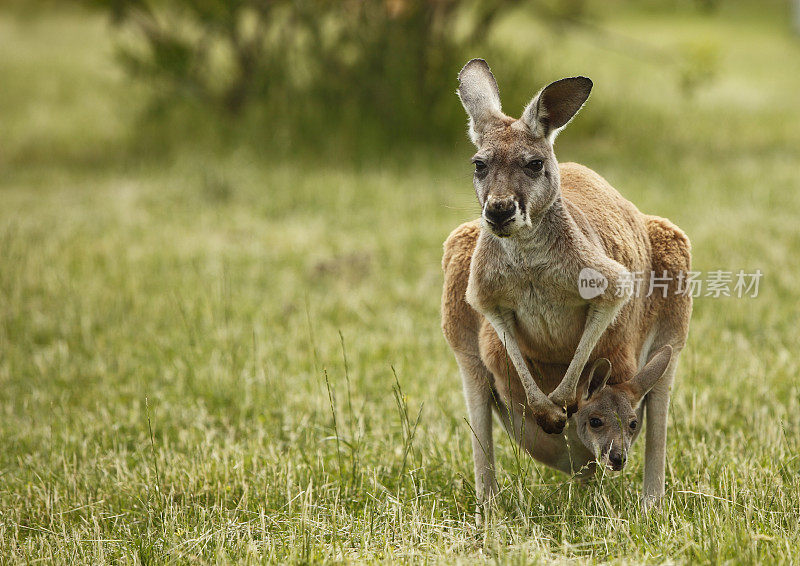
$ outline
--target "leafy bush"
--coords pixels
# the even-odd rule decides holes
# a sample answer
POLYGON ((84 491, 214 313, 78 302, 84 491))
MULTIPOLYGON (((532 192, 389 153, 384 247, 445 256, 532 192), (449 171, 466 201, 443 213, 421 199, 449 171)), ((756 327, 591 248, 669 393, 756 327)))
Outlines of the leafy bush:
POLYGON ((463 120, 459 106, 453 103, 455 76, 471 48, 482 44, 496 19, 521 0, 171 0, 91 0, 109 11, 114 22, 127 31, 120 46, 121 59, 132 74, 152 81, 162 102, 192 99, 235 118, 250 107, 259 106, 271 128, 290 127, 296 135, 327 135, 344 125, 347 131, 373 130, 394 137, 429 138, 463 120))

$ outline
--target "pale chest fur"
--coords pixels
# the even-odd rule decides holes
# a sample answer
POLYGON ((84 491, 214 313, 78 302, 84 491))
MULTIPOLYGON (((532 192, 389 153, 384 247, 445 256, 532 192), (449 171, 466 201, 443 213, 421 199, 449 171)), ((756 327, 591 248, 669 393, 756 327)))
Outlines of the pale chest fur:
POLYGON ((536 253, 518 254, 490 243, 482 246, 479 240, 473 260, 467 292, 467 299, 474 308, 489 318, 492 313, 502 312, 512 316, 520 348, 525 355, 537 360, 545 360, 552 363, 568 363, 571 359, 584 328, 588 305, 578 294, 577 283, 570 280, 570 274, 560 265, 556 267, 545 257, 537 257, 536 253))

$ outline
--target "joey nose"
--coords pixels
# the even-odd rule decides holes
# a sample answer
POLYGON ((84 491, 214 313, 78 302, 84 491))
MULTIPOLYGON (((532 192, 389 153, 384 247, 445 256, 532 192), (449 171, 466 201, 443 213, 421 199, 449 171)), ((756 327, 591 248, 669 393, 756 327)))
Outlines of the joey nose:
POLYGON ((622 450, 616 449, 612 449, 609 453, 608 458, 612 468, 616 470, 621 470, 624 465, 626 461, 626 456, 622 450))
POLYGON ((487 204, 484 213, 486 220, 495 225, 501 226, 513 217, 516 211, 516 203, 511 199, 496 200, 492 199, 487 204))

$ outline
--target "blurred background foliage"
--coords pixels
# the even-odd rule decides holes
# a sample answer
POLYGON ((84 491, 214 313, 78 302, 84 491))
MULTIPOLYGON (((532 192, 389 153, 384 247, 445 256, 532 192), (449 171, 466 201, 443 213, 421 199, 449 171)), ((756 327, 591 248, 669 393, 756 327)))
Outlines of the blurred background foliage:
POLYGON ((128 35, 119 44, 118 58, 133 77, 143 78, 155 87, 152 109, 162 110, 178 101, 194 103, 217 112, 224 120, 237 121, 258 112, 260 124, 282 139, 307 144, 353 134, 374 141, 375 136, 394 139, 442 139, 455 120, 463 121, 458 108, 452 104, 453 75, 467 52, 484 44, 497 19, 521 4, 518 0, 463 1, 459 0, 345 0, 337 3, 321 0, 216 0, 160 2, 156 0, 96 0, 92 2, 108 11, 112 21, 128 35))
MULTIPOLYGON (((603 27, 603 19, 629 3, 580 0, 346 0, 334 2, 319 0, 86 0, 89 5, 105 11, 118 30, 117 58, 131 77, 149 86, 147 111, 151 120, 175 119, 183 112, 184 120, 196 121, 190 108, 212 111, 215 132, 226 131, 241 137, 241 125, 266 133, 255 137, 273 148, 334 148, 338 156, 345 147, 360 155, 372 148, 393 144, 442 145, 464 121, 460 105, 452 103, 456 72, 468 58, 478 55, 488 58, 501 73, 504 99, 523 102, 537 85, 554 77, 544 77, 537 60, 548 44, 569 33, 583 33, 607 48, 624 51, 648 64, 661 66, 687 96, 715 76, 716 45, 696 38, 677 52, 665 52, 649 44, 614 34, 603 27), (542 36, 537 53, 507 51, 508 39, 495 33, 502 22, 522 18, 541 24, 530 32, 542 36)), ((711 14, 723 8, 718 0, 645 0, 637 9, 711 14)), ((186 123, 174 128, 185 132, 186 123)))
MULTIPOLYGON (((505 110, 514 116, 543 84, 568 74, 586 74, 603 82, 592 96, 591 111, 570 127, 579 140, 602 133, 608 143, 627 145, 641 155, 653 147, 639 142, 652 130, 674 129, 671 122, 704 93, 734 92, 737 87, 720 78, 739 56, 730 39, 742 29, 770 29, 771 34, 792 36, 791 1, 735 2, 712 0, 564 0, 241 0, 7 0, 6 13, 24 26, 8 28, 11 44, 16 33, 45 34, 48 40, 30 51, 8 50, 6 65, 48 85, 6 84, 5 101, 14 117, 4 124, 9 142, 0 160, 33 163, 62 156, 67 163, 137 163, 139 158, 157 159, 198 148, 218 156, 244 148, 284 159, 307 158, 362 163, 392 161, 392 156, 426 155, 466 151, 465 118, 454 94, 458 69, 471 57, 486 57, 499 79, 505 110), (44 124, 46 109, 54 109, 67 92, 73 102, 69 114, 44 124), (44 57, 53 72, 34 78, 26 65, 39 65, 44 57), (621 97, 628 112, 641 117, 638 130, 618 110, 621 97), (91 75, 76 75, 72 83, 54 81, 81 68, 93 68, 91 75), (82 143, 77 143, 71 119, 82 124, 82 143), (657 19, 667 25, 654 34, 657 19), (65 24, 47 31, 56 19, 65 24), (83 50, 66 53, 83 42, 83 50)), ((671 132, 676 149, 682 143, 680 131, 671 132)))

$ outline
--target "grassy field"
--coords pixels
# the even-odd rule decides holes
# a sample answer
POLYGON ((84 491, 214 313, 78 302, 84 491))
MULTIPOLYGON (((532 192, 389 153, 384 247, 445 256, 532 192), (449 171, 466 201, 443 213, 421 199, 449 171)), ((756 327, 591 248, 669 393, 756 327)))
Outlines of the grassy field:
MULTIPOLYGON (((327 562, 526 563, 550 561, 792 563, 800 553, 800 403, 797 308, 800 291, 800 42, 785 29, 785 16, 768 10, 761 14, 681 15, 630 14, 605 25, 632 41, 606 50, 585 33, 558 35, 508 20, 497 37, 516 37, 508 55, 531 52, 538 77, 589 74, 596 82, 594 97, 555 148, 561 161, 580 161, 604 175, 643 211, 669 217, 691 235, 695 270, 763 270, 758 298, 699 298, 674 392, 668 448, 667 495, 661 511, 642 517, 638 508, 643 446, 638 444, 624 473, 582 484, 531 463, 498 430, 500 508, 484 535, 474 529, 470 442, 456 365, 439 331, 440 245, 453 226, 476 216, 465 130, 452 131, 453 147, 431 155, 386 147, 385 157, 357 165, 306 156, 286 161, 245 143, 222 152, 194 145, 164 154, 131 141, 142 97, 113 64, 113 34, 101 17, 72 11, 25 18, 0 10, 0 472, 0 563, 294 563, 327 562), (698 50, 717 54, 714 75, 689 95, 682 92, 674 69, 632 56, 636 39, 670 53, 698 50)), ((502 62, 496 64, 502 91, 502 62)))

